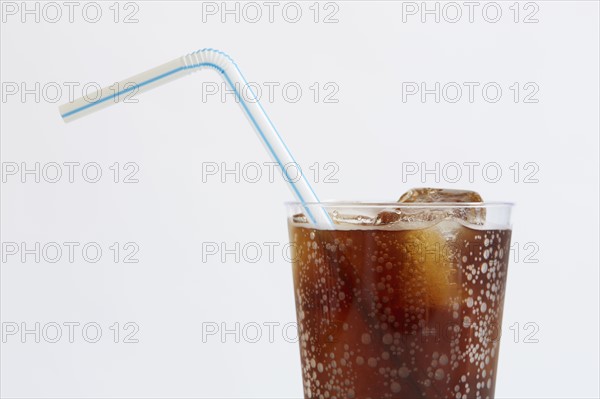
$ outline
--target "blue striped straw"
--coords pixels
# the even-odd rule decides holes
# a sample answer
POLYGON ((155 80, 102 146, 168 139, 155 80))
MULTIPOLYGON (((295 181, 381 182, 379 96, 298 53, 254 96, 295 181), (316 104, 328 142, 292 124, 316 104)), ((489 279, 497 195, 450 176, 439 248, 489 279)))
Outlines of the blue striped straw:
MULTIPOLYGON (((151 89, 204 68, 210 68, 218 71, 234 93, 242 109, 260 138, 271 157, 279 166, 285 179, 298 201, 303 204, 320 202, 317 196, 262 106, 258 98, 233 60, 226 54, 218 50, 207 48, 186 55, 130 78, 117 83, 117 88, 123 88, 118 91, 107 87, 92 95, 93 101, 85 96, 59 107, 60 114, 66 123, 119 102, 126 98, 125 94, 132 92, 140 93, 151 89), (294 165, 300 176, 294 179, 290 178, 286 166, 294 165), (250 98, 246 101, 237 88, 247 88, 250 98)), ((318 207, 314 213, 305 204, 304 208, 311 223, 316 226, 332 227, 333 223, 329 215, 324 208, 318 207)))

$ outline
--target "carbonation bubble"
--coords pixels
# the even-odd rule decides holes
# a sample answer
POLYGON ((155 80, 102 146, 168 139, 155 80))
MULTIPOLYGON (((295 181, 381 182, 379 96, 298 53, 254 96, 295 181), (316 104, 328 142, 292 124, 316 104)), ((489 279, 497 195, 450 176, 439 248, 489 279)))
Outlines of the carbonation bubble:
POLYGON ((366 333, 363 333, 361 337, 361 342, 366 345, 370 344, 371 342, 371 338, 370 334, 366 333))
POLYGON ((438 368, 435 372, 434 376, 436 380, 442 380, 444 378, 445 374, 444 370, 440 368, 438 368))

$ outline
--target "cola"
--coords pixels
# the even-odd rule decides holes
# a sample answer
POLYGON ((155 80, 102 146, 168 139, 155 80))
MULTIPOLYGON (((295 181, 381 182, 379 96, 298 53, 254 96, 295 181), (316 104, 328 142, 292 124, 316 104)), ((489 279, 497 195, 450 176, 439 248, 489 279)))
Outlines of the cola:
MULTIPOLYGON (((290 218, 289 223, 296 308, 305 398, 372 398, 493 398, 494 394, 511 233, 509 226, 470 222, 468 216, 475 212, 486 215, 475 207, 437 208, 433 205, 429 208, 421 206, 370 210, 370 214, 358 216, 345 208, 331 212, 335 225, 321 228, 309 224, 307 218, 290 218)), ((364 206, 359 213, 368 213, 364 206)))

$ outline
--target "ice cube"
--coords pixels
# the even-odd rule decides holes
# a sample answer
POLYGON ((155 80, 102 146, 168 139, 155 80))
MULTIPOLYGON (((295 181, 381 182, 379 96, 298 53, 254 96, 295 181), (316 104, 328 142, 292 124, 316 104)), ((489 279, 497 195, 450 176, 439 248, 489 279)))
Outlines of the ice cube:
MULTIPOLYGON (((402 195, 398 201, 400 203, 482 203, 483 199, 477 192, 465 190, 430 188, 416 188, 408 191, 402 195)), ((480 225, 485 223, 485 208, 481 207, 467 207, 463 208, 458 207, 438 210, 425 210, 421 209, 409 210, 404 211, 404 213, 415 212, 414 219, 429 220, 447 218, 457 218, 468 222, 468 223, 480 225)))
POLYGON ((379 213, 378 214, 375 220, 375 225, 384 225, 393 224, 397 222, 401 219, 401 213, 398 211, 383 211, 379 213))
POLYGON ((395 229, 422 229, 436 224, 448 216, 446 209, 426 209, 411 207, 404 207, 402 208, 398 208, 380 211, 374 220, 374 225, 384 227, 392 227, 395 229))
POLYGON ((368 216, 359 214, 341 213, 336 210, 334 210, 331 214, 332 219, 335 224, 350 225, 359 225, 364 226, 373 225, 376 220, 372 217, 368 216))
POLYGON ((294 214, 292 218, 294 223, 308 223, 308 219, 307 218, 303 213, 298 213, 300 214, 294 214))
POLYGON ((483 202, 482 197, 477 192, 466 190, 445 189, 431 188, 415 188, 417 189, 412 189, 403 194, 398 201, 402 203, 421 203, 444 202, 456 202, 460 203, 467 202, 483 202))

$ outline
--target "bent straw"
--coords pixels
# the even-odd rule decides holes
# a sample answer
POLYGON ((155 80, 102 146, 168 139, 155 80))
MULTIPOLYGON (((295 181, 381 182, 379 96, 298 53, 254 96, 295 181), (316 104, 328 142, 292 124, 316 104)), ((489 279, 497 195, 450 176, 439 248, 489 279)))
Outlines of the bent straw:
MULTIPOLYGON (((302 204, 309 202, 320 202, 317 196, 299 167, 300 177, 297 182, 292 181, 287 172, 286 165, 292 164, 298 166, 293 157, 250 86, 235 63, 226 53, 213 49, 203 49, 181 57, 152 69, 117 83, 117 92, 109 87, 104 88, 97 92, 94 101, 82 97, 59 107, 62 118, 67 122, 77 119, 121 101, 126 93, 136 90, 141 93, 204 68, 210 68, 219 72, 233 91, 242 109, 270 155, 278 164, 293 193, 302 204), (251 98, 247 102, 239 92, 236 87, 248 87, 251 98)), ((324 208, 320 207, 314 215, 305 204, 306 213, 313 225, 333 226, 333 222, 324 208)))

